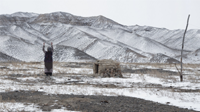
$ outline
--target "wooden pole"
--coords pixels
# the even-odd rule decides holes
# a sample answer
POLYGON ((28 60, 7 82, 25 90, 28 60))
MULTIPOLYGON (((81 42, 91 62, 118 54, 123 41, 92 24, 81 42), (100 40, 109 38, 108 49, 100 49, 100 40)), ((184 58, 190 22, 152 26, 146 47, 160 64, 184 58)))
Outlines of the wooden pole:
POLYGON ((185 31, 183 37, 182 45, 181 56, 181 68, 180 81, 182 82, 183 81, 183 77, 182 70, 183 69, 182 60, 183 53, 184 43, 185 35, 188 27, 190 15, 188 15, 187 23, 185 31))
POLYGON ((174 64, 179 74, 180 76, 181 74, 179 70, 176 65, 176 63, 174 64))

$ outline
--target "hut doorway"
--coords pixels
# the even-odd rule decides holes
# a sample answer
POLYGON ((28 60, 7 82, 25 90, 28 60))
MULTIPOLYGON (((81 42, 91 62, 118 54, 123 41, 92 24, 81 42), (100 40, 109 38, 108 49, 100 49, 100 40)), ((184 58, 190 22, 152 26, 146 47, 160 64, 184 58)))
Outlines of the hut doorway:
POLYGON ((99 64, 95 64, 95 73, 98 73, 99 68, 99 64))

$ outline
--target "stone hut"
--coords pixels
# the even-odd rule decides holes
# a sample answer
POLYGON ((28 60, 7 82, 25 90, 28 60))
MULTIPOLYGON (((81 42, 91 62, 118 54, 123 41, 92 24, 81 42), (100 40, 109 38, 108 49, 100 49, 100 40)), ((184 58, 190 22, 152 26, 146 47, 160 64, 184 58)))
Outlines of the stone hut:
POLYGON ((116 62, 112 60, 109 60, 106 59, 102 60, 98 60, 98 61, 94 63, 93 68, 93 73, 96 74, 101 75, 101 77, 122 77, 120 63, 116 62))

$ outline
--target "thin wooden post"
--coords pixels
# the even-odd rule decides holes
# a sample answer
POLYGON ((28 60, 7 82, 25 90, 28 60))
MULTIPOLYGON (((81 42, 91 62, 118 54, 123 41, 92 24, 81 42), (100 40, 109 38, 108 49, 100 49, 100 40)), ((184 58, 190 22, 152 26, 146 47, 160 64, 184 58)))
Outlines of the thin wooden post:
POLYGON ((185 35, 188 27, 190 15, 188 15, 187 23, 185 31, 183 37, 182 45, 181 56, 181 69, 180 80, 182 83, 183 79, 182 71, 183 67, 182 62, 183 51, 184 45, 185 35))

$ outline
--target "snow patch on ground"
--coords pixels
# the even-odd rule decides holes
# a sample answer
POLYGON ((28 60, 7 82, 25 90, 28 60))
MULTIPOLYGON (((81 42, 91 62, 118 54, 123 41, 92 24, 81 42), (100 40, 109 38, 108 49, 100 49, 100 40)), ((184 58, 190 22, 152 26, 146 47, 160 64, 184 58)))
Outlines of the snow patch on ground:
POLYGON ((17 103, 4 102, 0 102, 0 110, 5 112, 9 112, 12 111, 12 112, 16 111, 14 112, 19 111, 33 111, 42 112, 42 110, 38 108, 39 106, 32 104, 24 105, 23 103, 19 103, 15 102, 17 103))
MULTIPOLYGON (((17 82, 13 80, 8 79, 8 74, 0 74, 0 92, 6 92, 18 90, 18 91, 22 90, 31 91, 39 91, 44 92, 47 94, 63 94, 86 95, 94 95, 117 96, 125 96, 141 98, 146 100, 150 100, 156 102, 177 106, 183 108, 193 109, 199 111, 200 111, 199 102, 200 104, 200 85, 199 81, 200 77, 198 70, 191 71, 191 67, 186 68, 184 71, 185 73, 189 72, 193 72, 193 74, 184 75, 184 81, 182 82, 179 81, 179 76, 174 75, 164 78, 160 76, 165 74, 157 75, 153 74, 149 74, 123 73, 124 78, 103 78, 90 76, 93 74, 93 70, 90 68, 72 68, 66 67, 64 68, 60 66, 55 66, 54 69, 57 69, 56 74, 62 73, 66 72, 71 74, 65 75, 54 75, 46 81, 55 82, 51 84, 45 82, 41 82, 41 80, 46 80, 47 77, 43 76, 34 76, 34 74, 17 77, 18 80, 21 80, 21 82, 17 82), (33 81, 37 82, 30 85, 24 81, 33 81), (114 85, 117 87, 112 87, 98 86, 101 85, 114 85), (188 90, 186 91, 195 90, 190 92, 175 91, 176 89, 181 90, 188 90), (146 87, 146 85, 154 85, 150 87, 146 87), (70 82, 76 82, 75 85, 70 82), (64 85, 59 83, 66 83, 64 85), (79 83, 85 83, 82 85, 79 83), (173 88, 175 89, 168 89, 173 88)), ((139 64, 136 68, 140 68, 162 69, 162 65, 158 67, 147 65, 139 66, 139 64)), ((165 68, 174 71, 174 67, 167 66, 163 66, 165 68)), ((37 73, 37 69, 32 69, 32 73, 37 73)), ((10 71, 10 74, 15 74, 16 71, 10 71)), ((134 66, 129 66, 129 68, 134 69, 135 64, 134 66)), ((30 68, 25 65, 21 67, 30 68)), ((14 69, 16 69, 16 67, 9 66, 14 69)), ((17 69, 21 69, 20 65, 17 69)), ((58 111, 57 109, 53 111, 58 111)))

